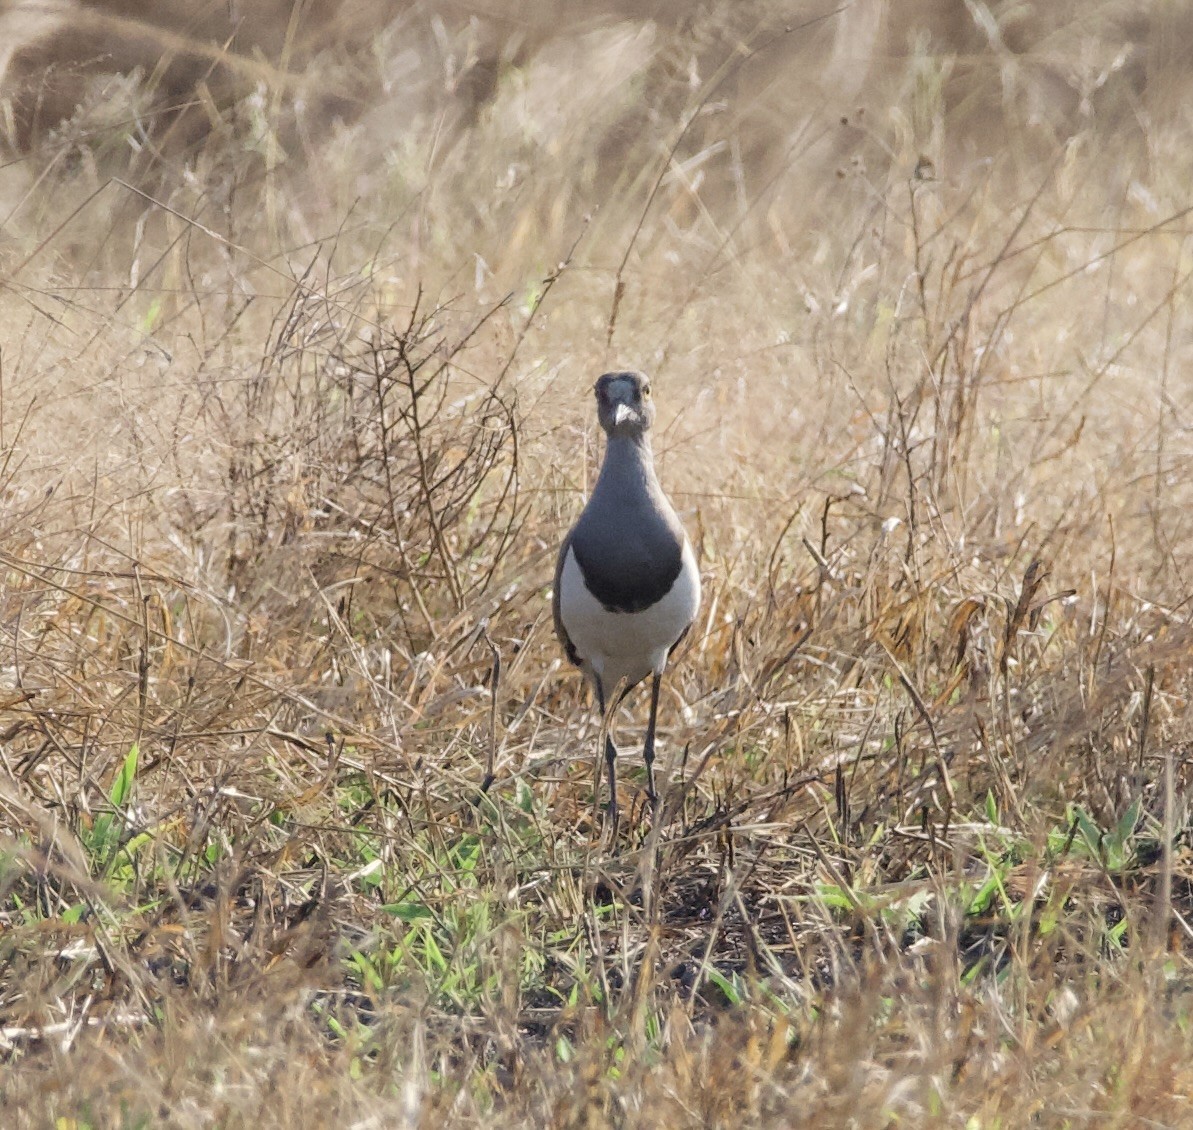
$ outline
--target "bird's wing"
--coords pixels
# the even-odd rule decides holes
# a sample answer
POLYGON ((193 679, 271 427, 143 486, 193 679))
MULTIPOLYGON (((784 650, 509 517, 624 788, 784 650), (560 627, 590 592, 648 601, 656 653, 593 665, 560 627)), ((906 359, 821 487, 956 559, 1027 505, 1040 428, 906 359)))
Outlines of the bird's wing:
POLYGON ((569 531, 560 548, 555 568, 552 599, 552 609, 555 632, 569 660, 573 665, 580 666, 580 658, 563 624, 561 612, 561 585, 564 563, 572 541, 572 531, 569 531))

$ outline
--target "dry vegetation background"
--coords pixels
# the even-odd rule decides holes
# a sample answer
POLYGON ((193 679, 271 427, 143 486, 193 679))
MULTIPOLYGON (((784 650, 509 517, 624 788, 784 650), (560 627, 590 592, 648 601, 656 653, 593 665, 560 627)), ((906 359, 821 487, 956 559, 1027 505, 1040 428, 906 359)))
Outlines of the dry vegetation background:
POLYGON ((1193 403, 1189 318, 1193 12, 1162 0, 649 3, 447 4, 9 0, 0 6, 0 578, 0 1106, 5 1126, 1045 1126, 1190 1126, 1193 851, 1188 829, 1193 403), (661 469, 698 544, 707 599, 663 701, 664 812, 653 823, 642 800, 640 701, 621 713, 623 837, 604 843, 591 805, 597 725, 577 674, 562 666, 547 612, 553 554, 600 457, 588 388, 613 364, 649 369, 659 392, 661 469))

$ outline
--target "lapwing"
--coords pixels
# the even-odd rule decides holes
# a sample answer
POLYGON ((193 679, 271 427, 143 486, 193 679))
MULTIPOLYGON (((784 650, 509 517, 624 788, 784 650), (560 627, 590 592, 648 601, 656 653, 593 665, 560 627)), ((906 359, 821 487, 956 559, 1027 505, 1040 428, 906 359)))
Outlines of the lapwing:
MULTIPOLYGON (((662 677, 670 655, 696 618, 702 590, 693 548, 656 475, 649 435, 655 414, 649 379, 637 371, 622 371, 603 374, 594 385, 599 421, 607 437, 602 467, 589 501, 561 545, 554 578, 553 609, 556 632, 569 660, 580 668, 594 689, 602 720, 608 707, 649 675, 652 679, 649 721, 644 743, 648 798, 657 807, 653 767, 656 721, 662 677)), ((609 814, 614 836, 617 828, 616 747, 606 731, 605 754, 610 792, 609 814)))

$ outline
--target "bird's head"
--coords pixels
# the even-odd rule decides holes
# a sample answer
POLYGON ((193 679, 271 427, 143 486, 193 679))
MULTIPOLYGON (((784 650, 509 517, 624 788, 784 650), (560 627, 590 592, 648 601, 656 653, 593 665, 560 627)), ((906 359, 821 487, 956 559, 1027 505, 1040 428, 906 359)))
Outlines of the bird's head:
POLYGON ((620 371, 603 374, 594 386, 600 424, 608 436, 639 437, 649 429, 654 421, 655 411, 649 379, 642 373, 634 371, 620 371))

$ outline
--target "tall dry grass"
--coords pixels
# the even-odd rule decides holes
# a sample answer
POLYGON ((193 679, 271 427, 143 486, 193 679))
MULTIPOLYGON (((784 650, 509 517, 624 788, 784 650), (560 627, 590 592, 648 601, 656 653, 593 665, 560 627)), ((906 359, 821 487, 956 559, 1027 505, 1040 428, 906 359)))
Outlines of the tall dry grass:
POLYGON ((511 9, 421 6, 344 18, 334 4, 294 10, 285 40, 139 6, 72 13, 123 47, 116 61, 79 52, 78 28, 13 4, 0 20, 45 18, 8 62, 9 144, 0 182, 0 806, 3 812, 0 929, 0 1101, 8 1125, 1182 1126, 1190 1079, 1188 814, 1189 290, 1188 21, 1173 5, 1102 2, 1033 12, 1012 5, 856 4, 840 11, 765 3, 573 11, 526 23, 511 9), (578 677, 563 666, 547 613, 552 557, 600 459, 588 386, 614 362, 650 369, 659 392, 661 470, 698 545, 707 596, 662 710, 663 811, 653 822, 643 800, 637 704, 621 713, 623 837, 610 845, 592 807, 596 722, 578 677), (48 59, 69 76, 57 115, 30 116, 48 59))

